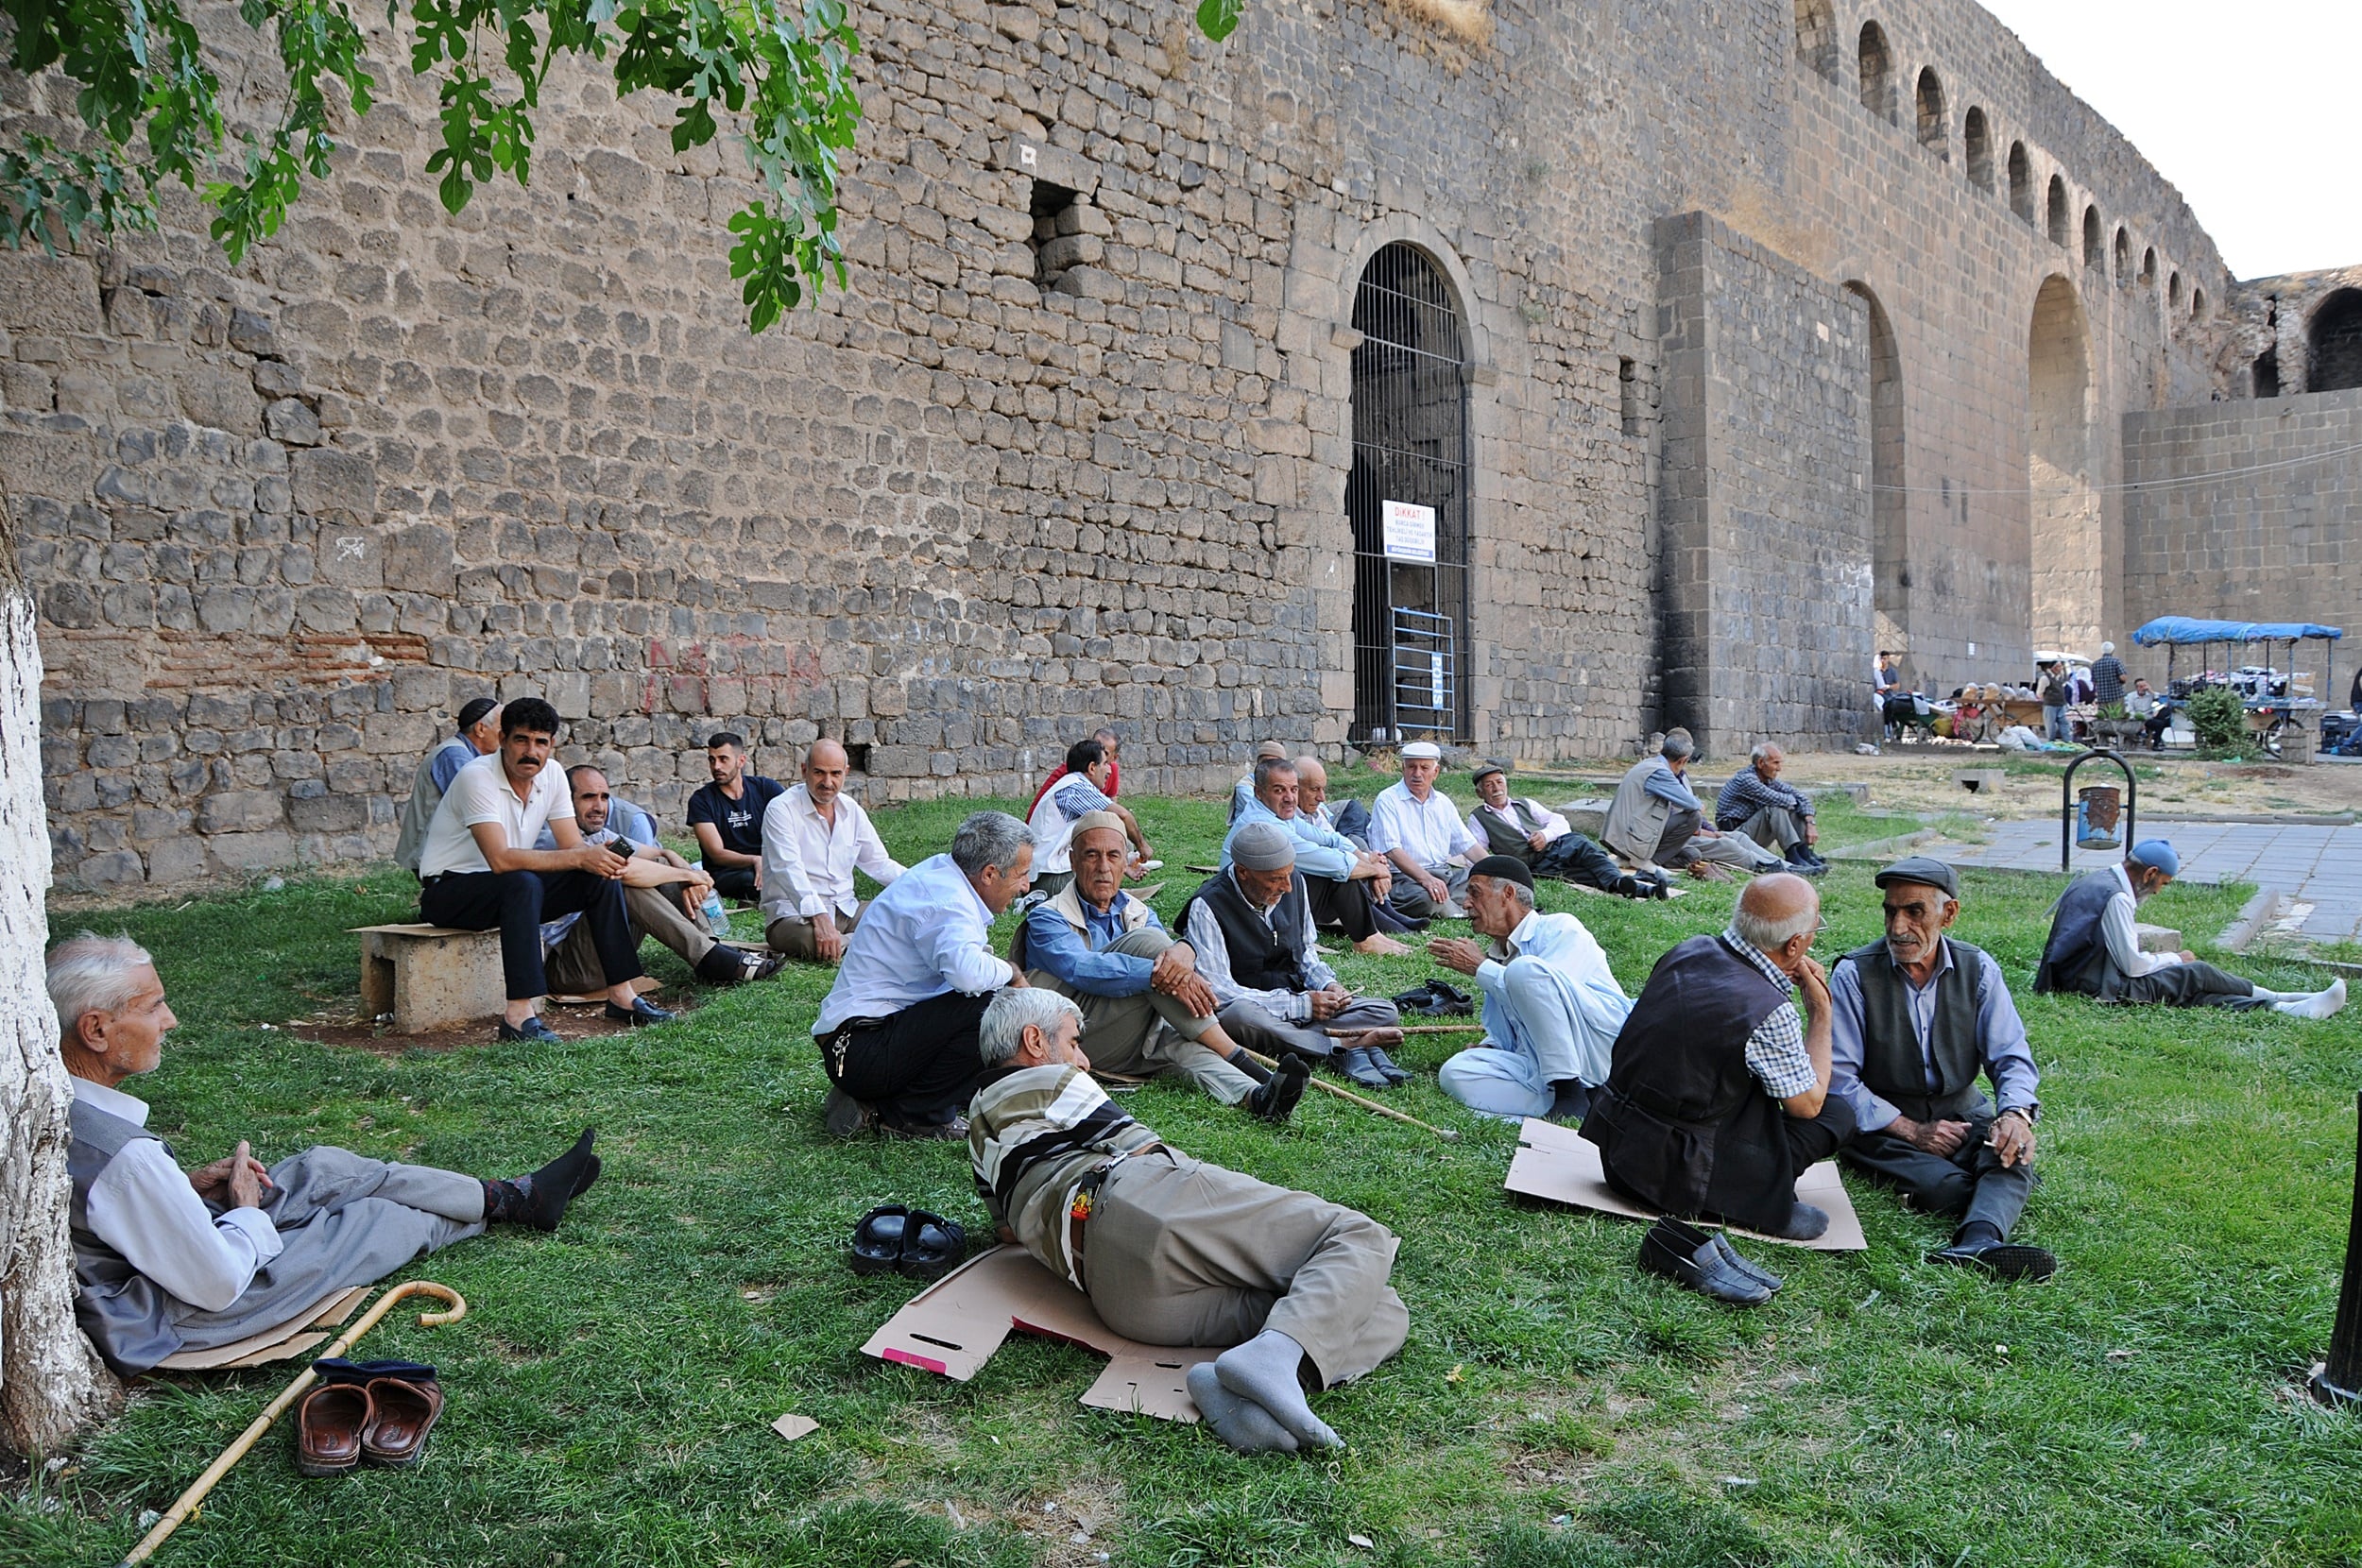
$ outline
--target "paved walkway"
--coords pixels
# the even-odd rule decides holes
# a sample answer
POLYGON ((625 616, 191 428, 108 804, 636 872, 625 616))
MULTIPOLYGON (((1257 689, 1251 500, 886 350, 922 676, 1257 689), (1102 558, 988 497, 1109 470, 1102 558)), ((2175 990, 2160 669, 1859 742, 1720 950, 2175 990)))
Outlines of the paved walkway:
MULTIPOLYGON (((2300 928, 2308 936, 2349 939, 2362 935, 2362 827, 2345 827, 2177 822, 2142 817, 2136 825, 2141 838, 2163 836, 2172 841, 2182 860, 2182 879, 2207 883, 2246 882, 2288 893, 2296 903, 2312 905, 2300 928)), ((2056 872, 2059 864, 2060 821, 2053 819, 1994 823, 1991 843, 1979 845, 1930 844, 1927 851, 1959 865, 2056 872)), ((2115 863, 2118 852, 2075 851, 2072 863, 2078 873, 2115 863)))

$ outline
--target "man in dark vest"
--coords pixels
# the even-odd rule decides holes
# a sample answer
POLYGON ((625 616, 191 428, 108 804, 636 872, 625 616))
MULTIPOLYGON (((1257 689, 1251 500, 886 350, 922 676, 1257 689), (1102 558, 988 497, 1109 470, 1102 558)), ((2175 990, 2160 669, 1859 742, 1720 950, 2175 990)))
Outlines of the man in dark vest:
POLYGON ((1957 876, 1950 866, 1926 857, 1908 857, 1879 872, 1886 937, 1846 955, 1832 968, 1832 1090, 1852 1108, 1857 1133, 1841 1157, 1927 1212, 1959 1218, 1952 1241, 1929 1261, 1976 1268, 2004 1278, 2047 1278, 2056 1260, 2044 1249, 2005 1244, 2032 1187, 2039 1074, 1999 964, 1981 950, 1945 935, 1959 912, 1957 876), (1980 1073, 1993 1083, 1992 1099, 1977 1084, 1980 1073))
POLYGON ((2179 872, 2179 856, 2167 840, 2152 839, 2134 844, 2120 864, 2088 874, 2071 885, 2054 907, 2053 923, 2034 983, 2037 993, 2074 992, 2114 1003, 2151 1003, 2186 1007, 2213 1005, 2242 1011, 2267 1009, 2294 1017, 2327 1018, 2341 1009, 2347 997, 2342 979, 2314 994, 2272 992, 2196 958, 2194 952, 2150 953, 2140 951, 2135 929, 2136 907, 2171 882, 2179 872))
POLYGON ((1615 1044, 1608 1082, 1597 1092, 1582 1135, 1600 1145, 1607 1182, 1629 1197, 1673 1215, 1702 1214, 1783 1238, 1810 1241, 1827 1230, 1829 1214, 1795 1199, 1795 1182, 1802 1172, 1846 1143, 1855 1129, 1850 1106, 1831 1096, 1831 1002, 1824 971, 1808 954, 1820 929, 1820 900, 1811 884, 1794 874, 1772 873, 1751 881, 1724 932, 1684 940, 1661 957, 1615 1044), (1803 993, 1806 1016, 1800 1016, 1790 985, 1803 993))
POLYGON ((1359 997, 1342 986, 1319 954, 1305 878, 1294 870, 1295 842, 1276 822, 1255 822, 1241 828, 1229 840, 1230 867, 1207 879, 1184 906, 1178 930, 1196 955, 1196 968, 1219 1005, 1216 1018, 1231 1038, 1255 1049, 1333 1062, 1345 1076, 1365 1088, 1385 1089, 1408 1081, 1409 1074, 1393 1063, 1387 1049, 1403 1039, 1397 1007, 1382 997, 1359 997))
POLYGON ((1645 878, 1625 872, 1592 839, 1573 829, 1564 814, 1549 810, 1530 797, 1511 797, 1506 771, 1498 763, 1480 764, 1472 777, 1481 801, 1466 817, 1469 828, 1484 844, 1489 854, 1512 856, 1525 862, 1533 875, 1557 878, 1634 898, 1666 897, 1669 891, 1661 872, 1645 878))

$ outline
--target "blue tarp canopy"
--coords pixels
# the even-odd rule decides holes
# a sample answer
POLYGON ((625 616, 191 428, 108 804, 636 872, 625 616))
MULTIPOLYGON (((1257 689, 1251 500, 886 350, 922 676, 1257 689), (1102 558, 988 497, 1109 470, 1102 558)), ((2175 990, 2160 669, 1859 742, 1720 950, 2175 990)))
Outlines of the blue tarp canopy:
POLYGON ((2313 639, 2335 639, 2342 638, 2341 628, 2303 622, 2240 622, 2168 616, 2153 620, 2132 632, 2132 640, 2139 645, 2196 645, 2213 642, 2239 643, 2313 639))

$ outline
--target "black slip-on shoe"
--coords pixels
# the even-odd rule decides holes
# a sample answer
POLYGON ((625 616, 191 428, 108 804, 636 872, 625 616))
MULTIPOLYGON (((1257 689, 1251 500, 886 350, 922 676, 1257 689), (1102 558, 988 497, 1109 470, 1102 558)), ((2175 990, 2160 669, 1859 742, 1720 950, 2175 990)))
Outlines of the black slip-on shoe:
POLYGON ((675 1015, 673 1012, 659 1008, 647 1001, 644 997, 636 997, 628 1009, 618 1007, 610 1001, 605 1005, 602 1015, 607 1021, 626 1023, 634 1027, 643 1027, 671 1021, 675 1015))
POLYGON ((511 1025, 505 1018, 499 1022, 496 1038, 501 1041, 513 1041, 547 1044, 562 1043, 562 1038, 538 1016, 531 1016, 522 1025, 511 1025))
POLYGON ((1775 1295, 1784 1287, 1784 1279, 1748 1258, 1737 1251, 1722 1232, 1715 1232, 1711 1238, 1713 1245, 1726 1263, 1754 1279, 1775 1295))
POLYGON ((910 1227, 911 1212, 904 1205, 887 1204, 871 1209, 857 1224, 846 1255, 849 1269, 858 1275, 872 1276, 895 1270, 903 1256, 910 1227))
POLYGON ((827 1133, 835 1137, 849 1138, 870 1129, 878 1119, 874 1108, 854 1099, 840 1088, 830 1086, 824 1101, 824 1120, 827 1133))
POLYGON ((1302 1057, 1289 1055, 1281 1058, 1277 1068, 1266 1082, 1258 1085, 1242 1103, 1254 1116, 1275 1125, 1287 1122, 1301 1100, 1310 1078, 1310 1069, 1302 1057))
POLYGON ((1994 1242, 1952 1245, 1927 1254, 1928 1263, 1976 1269, 2005 1282, 2022 1280, 2038 1282, 2048 1279, 2058 1268, 2055 1255, 2046 1250, 2028 1245, 1994 1242))
POLYGON ((1645 1236, 1639 1260, 1642 1268, 1717 1301, 1738 1306, 1757 1306, 1770 1300, 1772 1292, 1756 1279, 1728 1263, 1710 1238, 1691 1247, 1685 1236, 1698 1234, 1686 1227, 1669 1227, 1661 1221, 1645 1236))
POLYGON ((1384 1048, 1378 1047, 1366 1048, 1371 1062, 1391 1083, 1397 1085, 1410 1082, 1412 1075, 1406 1069, 1395 1063, 1384 1048))
POLYGON ((930 1284, 940 1279, 965 1260, 967 1246, 965 1229, 957 1222, 928 1211, 911 1210, 909 1214, 901 1253, 895 1269, 902 1276, 930 1284))

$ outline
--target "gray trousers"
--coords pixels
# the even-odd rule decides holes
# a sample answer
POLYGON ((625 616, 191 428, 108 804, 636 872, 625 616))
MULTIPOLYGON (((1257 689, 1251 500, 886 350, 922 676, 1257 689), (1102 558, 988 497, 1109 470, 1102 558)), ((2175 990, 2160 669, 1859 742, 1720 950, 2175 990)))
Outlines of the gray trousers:
MULTIPOLYGON (((684 912, 669 895, 680 883, 659 888, 625 887, 623 891, 630 933, 635 946, 653 936, 693 968, 717 943, 701 921, 684 912)), ((545 981, 553 994, 596 996, 609 989, 587 921, 579 921, 549 953, 544 961, 545 981)))
MULTIPOLYGON (((1409 919, 1419 920, 1435 918, 1442 908, 1413 880, 1396 867, 1393 875, 1388 903, 1398 912, 1409 919)), ((1464 895, 1469 872, 1469 866, 1458 864, 1433 864, 1422 868, 1430 876, 1444 882, 1456 904, 1464 895)))
POLYGON ((1778 851, 1785 855, 1791 847, 1806 843, 1806 820, 1788 808, 1767 807, 1760 809, 1736 828, 1725 830, 1726 834, 1743 835, 1768 849, 1778 851))
POLYGON ((2255 995, 2253 983, 2204 962, 2171 964, 2143 976, 2113 976, 2113 984, 2102 987, 2102 1000, 2130 1004, 2159 1004, 2182 1007, 2217 1006, 2237 1011, 2263 1009, 2272 1005, 2268 999, 2255 995))
MULTIPOLYGON (((261 1270, 235 1302, 218 1312, 181 1306, 171 1323, 185 1351, 213 1349, 276 1326, 343 1287, 370 1284, 413 1260, 484 1231, 484 1185, 474 1177, 430 1167, 382 1162, 334 1148, 317 1146, 273 1165, 262 1209, 281 1233, 284 1250, 261 1270)), ((228 1206, 209 1200, 208 1208, 218 1217, 228 1206)))
POLYGON ((1928 1153, 1884 1131, 1860 1133, 1840 1150, 1840 1160, 1874 1180, 1893 1187, 1927 1213, 1956 1217, 1961 1224, 1980 1221, 1994 1225, 2006 1238, 2023 1213, 2036 1178, 2029 1163, 2008 1168, 1986 1141, 1994 1118, 1989 1114, 1972 1117, 1967 1140, 1951 1157, 1928 1153))
POLYGON ((1314 1058, 1326 1058, 1340 1043, 1324 1031, 1330 1030, 1367 1030, 1400 1026, 1400 1014, 1395 1003, 1385 998, 1360 997, 1329 1020, 1300 1023, 1278 1019, 1254 999, 1242 998, 1224 1006, 1217 1017, 1233 1040, 1271 1056, 1288 1051, 1314 1058))
MULTIPOLYGON (((1235 1104, 1256 1089, 1258 1081, 1198 1041, 1216 1021, 1210 1017, 1192 1017, 1176 999, 1148 988, 1129 997, 1104 997, 1067 989, 1048 970, 1035 969, 1028 974, 1029 983, 1070 997, 1082 1010, 1081 1046, 1095 1069, 1142 1078, 1181 1077, 1221 1103, 1235 1104)), ((1112 943, 1107 950, 1153 961, 1175 943, 1170 932, 1156 927, 1141 927, 1112 943)))
POLYGON ((1083 1273, 1087 1294, 1103 1321, 1119 1334, 1148 1344, 1228 1347, 1273 1329, 1303 1347, 1326 1388, 1363 1375, 1397 1352, 1407 1337, 1408 1310, 1388 1282, 1398 1238, 1370 1218, 1306 1192, 1285 1189, 1164 1149, 1122 1161, 1106 1179, 1084 1232, 1083 1273))
POLYGON ((1782 858, 1742 834, 1725 834, 1711 839, 1695 836, 1703 819, 1700 813, 1686 807, 1673 810, 1653 859, 1655 863, 1672 869, 1682 869, 1696 861, 1710 861, 1751 871, 1772 869, 1784 863, 1782 858))
MULTIPOLYGON (((771 920, 765 928, 765 942, 771 950, 806 962, 818 962, 820 957, 816 941, 816 929, 813 920, 799 916, 786 915, 771 920)), ((849 917, 841 911, 830 912, 840 936, 850 938, 867 906, 860 904, 849 917)))

